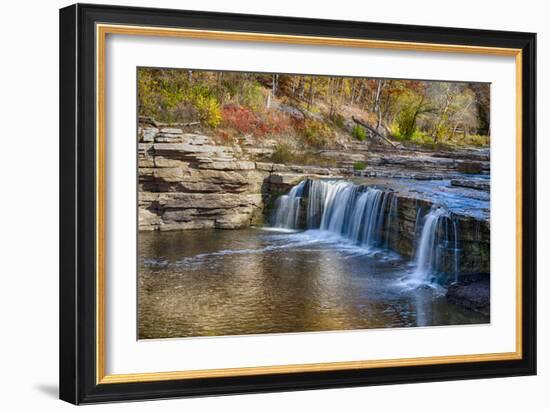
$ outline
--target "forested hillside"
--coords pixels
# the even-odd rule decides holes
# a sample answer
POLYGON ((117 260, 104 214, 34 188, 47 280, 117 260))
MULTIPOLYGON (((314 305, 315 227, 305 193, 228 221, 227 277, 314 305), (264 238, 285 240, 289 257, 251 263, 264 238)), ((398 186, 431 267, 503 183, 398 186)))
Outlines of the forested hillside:
POLYGON ((138 72, 138 108, 140 116, 168 123, 198 123, 202 130, 222 142, 235 142, 244 137, 255 140, 275 139, 282 150, 286 148, 318 149, 337 146, 347 140, 376 140, 435 148, 451 148, 455 146, 488 146, 490 130, 490 89, 489 84, 317 76, 201 71, 166 69, 140 68, 138 72))

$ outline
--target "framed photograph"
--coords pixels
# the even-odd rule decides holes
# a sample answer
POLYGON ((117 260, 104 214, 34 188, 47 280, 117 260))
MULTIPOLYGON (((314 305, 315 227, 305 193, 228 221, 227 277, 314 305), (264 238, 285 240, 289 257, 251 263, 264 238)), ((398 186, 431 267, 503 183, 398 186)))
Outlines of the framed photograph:
POLYGON ((60 10, 60 184, 61 188, 60 321, 60 399, 76 404, 113 401, 357 386, 536 374, 536 239, 535 74, 536 34, 526 33, 92 5, 74 5, 60 10))

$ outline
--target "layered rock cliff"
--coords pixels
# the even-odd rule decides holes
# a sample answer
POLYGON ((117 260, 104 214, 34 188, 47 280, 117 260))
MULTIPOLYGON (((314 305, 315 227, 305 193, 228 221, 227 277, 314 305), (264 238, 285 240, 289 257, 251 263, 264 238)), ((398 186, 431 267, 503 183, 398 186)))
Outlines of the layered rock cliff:
POLYGON ((271 203, 270 197, 285 191, 300 180, 309 176, 332 176, 351 173, 346 169, 276 164, 259 161, 266 149, 251 146, 244 149, 239 146, 219 146, 209 137, 201 134, 184 132, 182 128, 160 127, 141 123, 138 132, 139 143, 138 156, 139 178, 139 230, 178 230, 207 228, 230 229, 242 228, 263 223, 265 203, 271 203))
POLYGON ((238 147, 217 146, 205 135, 186 133, 181 129, 146 126, 139 129, 139 230, 168 230, 210 228, 236 228, 250 225, 258 215, 262 214, 262 185, 267 173, 256 168, 255 163, 240 159, 241 153, 238 147))

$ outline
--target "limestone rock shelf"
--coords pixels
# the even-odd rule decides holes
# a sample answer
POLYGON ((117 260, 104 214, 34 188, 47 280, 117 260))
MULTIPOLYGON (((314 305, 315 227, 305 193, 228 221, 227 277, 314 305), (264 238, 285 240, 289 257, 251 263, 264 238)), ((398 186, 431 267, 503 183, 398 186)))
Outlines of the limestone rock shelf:
POLYGON ((242 148, 238 146, 219 146, 207 135, 185 132, 179 128, 166 127, 158 128, 150 123, 141 123, 139 129, 138 163, 139 171, 139 230, 179 230, 209 228, 234 229, 262 223, 265 204, 274 190, 285 191, 305 177, 326 177, 351 174, 350 170, 338 168, 329 169, 312 166, 286 165, 258 161, 256 156, 265 153, 263 148, 242 148))

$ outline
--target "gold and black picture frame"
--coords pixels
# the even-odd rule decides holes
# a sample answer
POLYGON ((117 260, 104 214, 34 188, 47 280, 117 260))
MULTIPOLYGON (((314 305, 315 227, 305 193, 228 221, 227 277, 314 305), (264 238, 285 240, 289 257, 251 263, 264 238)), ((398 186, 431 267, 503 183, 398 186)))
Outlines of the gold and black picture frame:
POLYGON ((74 404, 483 378, 536 374, 536 34, 528 33, 78 4, 60 9, 60 398, 74 404), (493 330, 482 346, 435 348, 445 336, 465 342, 493 330), (436 75, 417 62, 432 58, 438 59, 442 71, 436 75), (411 350, 396 348, 408 333, 411 337, 411 350), (466 192, 461 201, 444 202, 457 191, 466 192), (507 342, 492 343, 501 329, 507 342), (313 340, 323 351, 303 347, 313 340), (148 353, 160 358, 153 365, 148 353))

